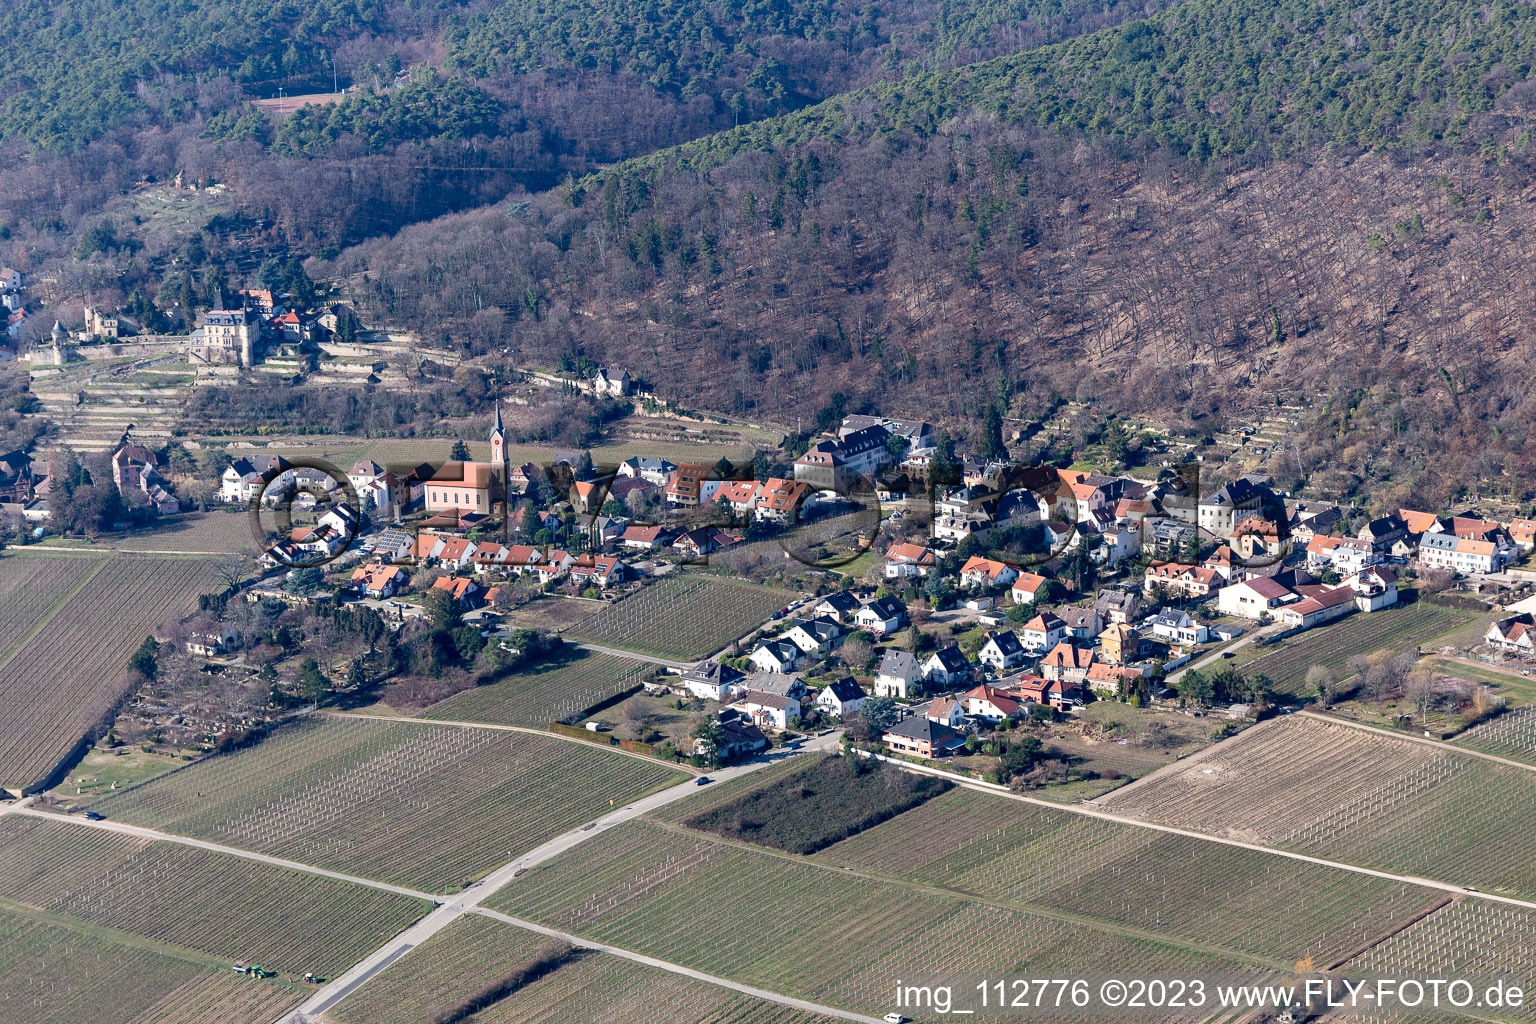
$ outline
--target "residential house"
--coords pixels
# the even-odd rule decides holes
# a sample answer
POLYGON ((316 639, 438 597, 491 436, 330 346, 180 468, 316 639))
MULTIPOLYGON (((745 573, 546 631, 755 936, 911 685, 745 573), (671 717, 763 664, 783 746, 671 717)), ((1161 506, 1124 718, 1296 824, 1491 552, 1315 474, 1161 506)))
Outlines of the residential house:
POLYGON ((729 481, 721 484, 717 489, 714 496, 715 501, 725 506, 734 519, 745 520, 753 517, 763 485, 753 479, 747 481, 729 481))
POLYGON ((477 576, 504 567, 509 550, 506 546, 496 541, 482 541, 475 545, 471 553, 471 563, 477 576))
POLYGON ((927 576, 935 567, 938 562, 933 551, 928 547, 907 542, 898 542, 889 546, 885 553, 886 562, 884 573, 887 578, 901 578, 909 576, 927 576))
POLYGON ((572 583, 583 586, 591 584, 604 589, 622 581, 627 577, 627 567, 614 555, 596 555, 588 553, 576 557, 569 567, 572 583))
MULTIPOLYGON (((722 735, 715 753, 722 762, 764 750, 770 743, 758 727, 738 712, 728 709, 721 712, 718 719, 722 735)), ((694 753, 707 753, 707 743, 703 740, 695 740, 694 753)))
POLYGON ((1536 548, 1536 520, 1528 519, 1514 519, 1507 526, 1507 532, 1513 543, 1521 552, 1528 553, 1536 548))
POLYGON ((1198 507, 1198 525, 1210 535, 1220 537, 1229 537, 1244 519, 1263 514, 1267 500, 1272 501, 1267 488, 1245 477, 1219 488, 1214 494, 1200 500, 1198 507))
POLYGON ((1059 617, 1064 624, 1066 637, 1081 641, 1092 642, 1104 629, 1106 624, 1102 615, 1096 606, 1089 606, 1084 608, 1068 607, 1061 610, 1059 617))
POLYGON ((1003 562, 989 559, 979 556, 973 556, 961 567, 960 580, 963 585, 980 586, 1006 586, 1018 578, 1018 570, 1003 562))
POLYGON ((946 756, 965 746, 965 736, 948 725, 931 721, 925 717, 915 716, 902 720, 883 735, 882 741, 886 747, 894 752, 927 759, 934 759, 946 756))
POLYGON ((1087 674, 1095 660, 1093 652, 1087 648, 1081 649, 1068 642, 1058 644, 1041 659, 1038 672, 1047 679, 1058 680, 1075 685, 1081 685, 1085 682, 1087 674))
POLYGON ((685 669, 680 678, 683 685, 694 697, 707 700, 722 701, 733 700, 737 693, 746 691, 742 683, 746 676, 738 670, 713 660, 685 669))
POLYGON ((898 630, 906 623, 907 613, 905 606, 898 600, 893 597, 877 598, 862 606, 854 615, 854 623, 859 628, 868 630, 880 636, 887 635, 898 630))
POLYGON ((1497 649, 1519 655, 1536 655, 1536 617, 1529 613, 1524 613, 1493 622, 1485 635, 1485 642, 1497 649))
POLYGON ((1010 630, 991 630, 984 634, 983 642, 977 653, 978 662, 1000 674, 1011 670, 1023 664, 1026 657, 1025 648, 1019 636, 1010 630))
POLYGON ((817 695, 815 704, 818 709, 827 714, 838 717, 858 712, 868 696, 853 677, 844 677, 823 687, 817 695))
POLYGON ((840 624, 828 618, 808 618, 798 617, 791 620, 789 628, 781 635, 797 645, 808 656, 820 657, 829 653, 842 638, 844 631, 840 624))
POLYGON ((1377 565, 1366 568, 1342 581, 1341 585, 1349 588, 1354 593, 1357 610, 1368 613, 1397 604, 1398 598, 1396 571, 1385 566, 1377 565))
POLYGON ((1100 612, 1105 624, 1128 623, 1134 621, 1140 611, 1141 600, 1138 594, 1129 591, 1104 589, 1098 592, 1094 607, 1100 612))
POLYGON ((1372 520, 1361 529, 1357 538, 1368 543, 1379 553, 1391 553, 1395 544, 1406 539, 1409 533, 1407 525, 1398 515, 1390 515, 1372 520))
POLYGON ((875 689, 878 696, 905 699, 918 695, 923 673, 916 657, 908 651, 892 648, 886 650, 878 670, 875 682, 875 689))
POLYGON ((807 693, 807 688, 802 680, 796 676, 774 671, 758 671, 744 679, 745 689, 794 697, 803 700, 807 693))
POLYGON ((1050 707, 1060 711, 1067 711, 1084 703, 1085 697, 1082 687, 1068 683, 1060 679, 1048 679, 1038 676, 1026 674, 1018 678, 1014 686, 1014 691, 1025 704, 1036 704, 1050 707))
POLYGON ((1166 609, 1146 622, 1153 636, 1173 644, 1189 646, 1206 643, 1210 638, 1207 627, 1199 623, 1186 612, 1174 609, 1166 609))
POLYGON ((963 727, 965 719, 964 697, 955 699, 937 698, 930 702, 923 717, 930 721, 958 730, 963 727))
POLYGON ((1465 574, 1486 574, 1502 571, 1510 557, 1510 549, 1501 550, 1496 540, 1463 539, 1447 532, 1429 532, 1421 536, 1418 557, 1418 565, 1423 568, 1444 569, 1465 574))
POLYGON ((801 718, 801 703, 797 697, 749 690, 737 701, 756 725, 762 728, 772 728, 779 731, 787 729, 791 720, 801 718))
POLYGON ((1048 581, 1045 577, 1033 573, 1023 572, 1014 580, 1010 592, 1010 597, 1013 602, 1020 605, 1034 603, 1040 599, 1042 589, 1048 581))
POLYGON ((232 624, 223 623, 204 630, 195 630, 190 633, 185 643, 186 650, 191 654, 203 657, 213 657, 237 649, 240 642, 240 634, 232 624))
POLYGON ((729 533, 717 526, 709 525, 683 532, 673 541, 672 548, 690 559, 699 559, 712 552, 739 542, 741 538, 729 533))
POLYGON ((758 670, 782 673, 790 672, 797 666, 804 654, 799 647, 789 640, 772 639, 761 642, 747 657, 758 670))
POLYGON ((528 569, 537 576, 542 584, 548 583, 565 574, 575 562, 575 557, 567 551, 559 549, 550 549, 543 553, 540 561, 528 569))
POLYGON ((1217 593, 1217 605, 1222 614, 1238 616, 1257 620, 1266 615, 1272 615, 1278 607, 1297 598, 1294 592, 1271 577, 1257 577, 1222 587, 1217 593))
POLYGON ((810 487, 805 483, 779 478, 771 478, 765 482, 759 495, 754 513, 757 519, 782 524, 790 523, 797 517, 799 508, 810 492, 810 487))
POLYGON ((853 621, 854 616, 861 608, 861 602, 852 592, 845 590, 837 590, 828 595, 817 603, 812 610, 816 616, 829 618, 840 623, 853 621))
POLYGON ((673 471, 663 492, 666 501, 670 504, 685 507, 693 507, 713 501, 716 492, 723 482, 718 471, 709 466, 693 464, 681 464, 673 471))
POLYGON ((962 698, 967 716, 981 719, 995 725, 1001 722, 1022 718, 1026 713, 1022 702, 1015 694, 986 684, 982 684, 963 694, 962 698))
POLYGON ((590 385, 594 394, 608 397, 621 398, 633 392, 633 382, 627 372, 619 368, 611 367, 598 367, 591 379, 590 385))
POLYGON ((620 543, 628 549, 649 551, 658 550, 671 543, 676 534, 666 527, 658 525, 632 525, 625 528, 620 537, 620 543))
POLYGON ((1128 624, 1116 624, 1105 629, 1098 637, 1102 659, 1112 665, 1120 666, 1140 661, 1145 655, 1145 641, 1140 631, 1128 624))
POLYGON ((1137 668, 1111 666, 1104 662, 1095 660, 1085 675, 1084 685, 1095 693, 1113 697, 1120 694, 1122 686, 1128 686, 1130 682, 1144 673, 1137 668))
POLYGON ((933 689, 949 689, 968 682, 974 672, 974 668, 961 651, 958 645, 951 643, 930 654, 922 663, 921 668, 924 676, 933 689))
POLYGON ((454 603, 460 607, 469 608, 478 607, 484 589, 472 579, 450 576, 437 578, 433 584, 432 591, 447 593, 454 603))
POLYGON ((1020 642, 1028 651, 1037 654, 1056 646, 1067 634, 1067 625, 1060 617, 1050 612, 1044 612, 1037 615, 1022 626, 1019 631, 1020 642))
POLYGON ((1203 597, 1220 587, 1225 580, 1221 572, 1216 569, 1178 563, 1167 563, 1162 565, 1150 566, 1144 575, 1144 590, 1150 594, 1160 588, 1171 597, 1203 597))
POLYGON ((404 590, 409 586, 409 576, 400 566, 386 564, 377 564, 355 568, 350 578, 353 588, 368 598, 387 599, 404 590))
POLYGON ((1280 528, 1275 522, 1261 516, 1255 515, 1243 519, 1232 531, 1231 545, 1246 562, 1262 561, 1282 557, 1287 551, 1286 538, 1282 536, 1280 528))
POLYGON ((666 487, 672 474, 678 467, 667 459, 635 456, 622 462, 617 470, 617 476, 634 479, 642 479, 659 488, 666 487))

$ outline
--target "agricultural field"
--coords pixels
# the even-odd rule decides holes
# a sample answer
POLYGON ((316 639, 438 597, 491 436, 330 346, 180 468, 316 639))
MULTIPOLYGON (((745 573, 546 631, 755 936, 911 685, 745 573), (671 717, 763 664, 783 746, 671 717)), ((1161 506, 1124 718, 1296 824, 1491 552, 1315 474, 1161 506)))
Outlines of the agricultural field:
POLYGON ((69 822, 10 815, 0 820, 0 897, 55 914, 187 947, 217 958, 258 963, 289 978, 311 972, 324 976, 336 975, 431 909, 431 902, 166 841, 153 841, 69 822))
POLYGON ((1467 748, 1527 763, 1536 766, 1536 705, 1527 705, 1507 712, 1475 727, 1457 738, 1456 743, 1467 748))
MULTIPOLYGON (((1470 977, 1499 978, 1509 981, 1536 976, 1536 911, 1474 899, 1465 898, 1456 900, 1348 963, 1350 972, 1367 972, 1389 977, 1470 977)), ((1523 1019, 1536 1019, 1536 1008, 1528 1003, 1522 1010, 1506 1014, 1523 1019)))
POLYGON ((30 788, 43 781, 74 748, 88 728, 116 700, 118 680, 133 650, 169 616, 179 615, 213 584, 209 563, 203 559, 122 555, 95 561, 97 570, 0 663, 0 786, 12 789, 30 788))
POLYGON ((530 958, 547 940, 543 936, 478 915, 462 915, 327 1012, 325 1018, 338 1024, 419 1024, 455 1004, 460 999, 504 975, 511 967, 530 958))
POLYGON ((1436 891, 1222 845, 1034 806, 971 790, 955 790, 821 853, 825 860, 999 900, 1076 915, 1210 945, 1287 966, 1307 957, 1326 965, 1434 902, 1436 891))
POLYGON ((219 510, 181 515, 159 523, 153 529, 136 531, 109 541, 119 551, 222 555, 240 555, 258 550, 247 512, 219 510))
POLYGON ((0 556, 0 659, 7 658, 18 645, 87 578, 104 566, 105 560, 77 556, 22 553, 12 551, 0 556))
POLYGON ((599 607, 591 600, 553 595, 543 595, 525 604, 504 610, 503 615, 510 624, 518 628, 535 628, 558 633, 589 616, 599 607))
POLYGON ((1279 692, 1306 698, 1305 676, 1311 665, 1321 665, 1342 674, 1350 657, 1382 649, 1409 650, 1467 622, 1472 616, 1470 612, 1438 606, 1421 601, 1404 607, 1389 609, 1367 615, 1356 614, 1281 642, 1279 646, 1241 665, 1243 673, 1249 677, 1261 673, 1269 677, 1279 692))
MULTIPOLYGON (((471 1018, 477 1024, 531 1024, 558 1020, 570 1024, 652 1024, 659 1019, 658 1007, 664 1007, 668 1024, 831 1024, 831 1019, 790 1009, 612 955, 579 951, 556 971, 521 988, 471 1018)), ((505 975, 508 969, 532 957, 548 940, 538 934, 479 915, 464 915, 325 1014, 331 1024, 417 1024, 454 1005, 456 1001, 505 975)))
POLYGON ((686 819, 688 827, 793 853, 808 854, 894 817, 953 787, 947 780, 919 776, 889 767, 882 770, 875 762, 861 759, 851 763, 844 757, 829 756, 812 761, 792 774, 686 819))
POLYGON ((314 715, 285 726, 255 746, 211 758, 87 804, 113 818, 433 892, 454 891, 510 858, 619 804, 684 780, 687 775, 658 763, 581 744, 518 732, 371 719, 314 715))
POLYGON ((590 952, 578 954, 566 964, 471 1018, 475 1024, 545 1024, 554 1020, 567 1024, 654 1024, 659 1019, 658 1008, 664 1007, 666 1024, 837 1024, 840 1019, 795 1009, 612 955, 590 952))
POLYGON ((1102 807, 1119 814, 1294 850, 1334 860, 1525 897, 1536 895, 1536 773, 1371 730, 1290 716, 1265 723, 1104 798, 1102 807))
POLYGON ((574 649, 568 657, 539 665, 530 671, 516 673, 497 682, 464 691, 432 706, 423 717, 446 721, 467 721, 543 728, 553 721, 564 721, 625 690, 638 685, 658 669, 652 664, 618 656, 574 649))
POLYGON ((1072 969, 1088 976, 1133 963, 1148 974, 1198 971, 1256 976, 1268 969, 1074 920, 992 905, 784 855, 723 843, 700 834, 638 820, 614 828, 582 845, 577 852, 545 862, 490 899, 496 908, 518 917, 772 991, 866 1012, 887 1012, 893 981, 918 964, 931 973, 1072 969))
POLYGON ((566 639, 632 650, 665 658, 686 661, 699 660, 762 625, 775 612, 796 596, 791 592, 742 583, 717 577, 686 572, 672 575, 602 610, 567 631, 566 639))
POLYGON ((8 1024, 56 1024, 105 1021, 139 1024, 268 1024, 302 1000, 305 989, 278 979, 256 980, 234 974, 228 966, 186 951, 99 927, 87 927, 0 902, 0 1018, 8 1024))

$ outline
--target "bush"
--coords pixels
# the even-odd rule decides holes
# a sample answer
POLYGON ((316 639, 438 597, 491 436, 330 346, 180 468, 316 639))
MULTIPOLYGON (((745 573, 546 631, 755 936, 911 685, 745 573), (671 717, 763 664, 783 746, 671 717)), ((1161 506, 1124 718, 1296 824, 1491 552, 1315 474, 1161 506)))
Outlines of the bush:
POLYGON ((687 826, 805 856, 878 824, 953 787, 948 780, 918 776, 862 758, 828 757, 762 788, 750 792, 687 820, 687 826))

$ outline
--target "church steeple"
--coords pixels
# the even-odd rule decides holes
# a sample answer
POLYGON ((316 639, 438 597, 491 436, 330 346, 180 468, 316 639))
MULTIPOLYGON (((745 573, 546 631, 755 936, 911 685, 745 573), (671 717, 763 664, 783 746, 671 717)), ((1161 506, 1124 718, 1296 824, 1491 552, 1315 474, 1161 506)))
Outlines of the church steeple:
POLYGON ((496 407, 493 424, 489 437, 491 444, 491 461, 493 465, 505 465, 507 458, 505 443, 505 431, 498 401, 496 407))

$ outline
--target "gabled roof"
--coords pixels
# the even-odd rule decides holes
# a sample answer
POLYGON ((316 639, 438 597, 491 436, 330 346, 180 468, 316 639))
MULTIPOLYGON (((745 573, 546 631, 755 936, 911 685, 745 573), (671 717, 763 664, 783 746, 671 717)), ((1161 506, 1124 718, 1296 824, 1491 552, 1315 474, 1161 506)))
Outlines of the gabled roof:
POLYGON ((1042 660, 1041 665, 1062 668, 1086 668, 1092 665, 1094 659, 1092 651, 1086 649, 1080 650, 1068 642, 1060 642, 1042 660))
POLYGON ((927 718, 914 716, 906 719, 887 730, 886 736, 895 736, 935 745, 959 742, 963 742, 963 737, 957 731, 945 724, 931 721, 927 718))
POLYGON ((836 590, 820 599, 817 604, 829 604, 833 610, 839 613, 844 613, 856 610, 860 605, 858 598, 851 592, 844 590, 836 590))
POLYGON ((995 645, 999 652, 1005 656, 1021 652, 1023 648, 1019 638, 1010 630, 987 631, 984 635, 984 647, 988 644, 995 645))
POLYGON ((920 668, 914 655, 909 652, 893 648, 886 650, 878 671, 880 675, 900 677, 906 677, 920 674, 920 668))
POLYGON ((935 662, 947 672, 951 673, 963 671, 970 667, 968 662, 963 653, 957 645, 950 644, 932 653, 926 662, 935 662))
POLYGON ((853 677, 844 677, 829 684, 826 689, 841 702, 845 703, 854 700, 860 700, 866 697, 866 693, 853 677))
POLYGON ((1052 612, 1044 612, 1037 615, 1024 625, 1022 629, 1034 632, 1047 633, 1066 628, 1066 623, 1052 612))
POLYGON ((899 601, 892 597, 882 597, 871 601, 863 607, 884 620, 898 619, 905 612, 905 608, 899 601))

